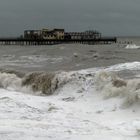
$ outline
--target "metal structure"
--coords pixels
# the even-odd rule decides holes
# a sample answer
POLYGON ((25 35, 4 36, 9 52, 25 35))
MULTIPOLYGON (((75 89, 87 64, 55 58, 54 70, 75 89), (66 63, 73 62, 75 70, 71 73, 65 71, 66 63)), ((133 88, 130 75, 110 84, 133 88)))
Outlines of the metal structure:
POLYGON ((106 38, 101 36, 101 35, 102 34, 97 31, 91 30, 83 32, 65 32, 64 29, 55 29, 51 30, 47 29, 44 29, 40 30, 25 30, 24 32, 24 36, 19 37, 15 38, 0 38, 0 45, 45 45, 65 43, 73 43, 90 44, 105 44, 116 43, 117 39, 118 38, 112 37, 106 37, 106 38))

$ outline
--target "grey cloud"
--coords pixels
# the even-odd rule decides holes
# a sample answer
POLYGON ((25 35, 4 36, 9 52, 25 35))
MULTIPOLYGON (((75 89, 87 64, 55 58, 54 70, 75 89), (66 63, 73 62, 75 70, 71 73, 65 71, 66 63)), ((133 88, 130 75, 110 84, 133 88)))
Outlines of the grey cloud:
POLYGON ((89 29, 96 29, 100 31, 105 35, 140 35, 139 31, 140 19, 139 20, 140 7, 139 9, 140 1, 138 0, 82 0, 10 0, 12 1, 6 0, 0 0, 0 36, 13 35, 18 35, 22 33, 26 29, 39 29, 43 27, 52 27, 64 28, 67 30, 72 31, 76 30, 77 31, 89 29))

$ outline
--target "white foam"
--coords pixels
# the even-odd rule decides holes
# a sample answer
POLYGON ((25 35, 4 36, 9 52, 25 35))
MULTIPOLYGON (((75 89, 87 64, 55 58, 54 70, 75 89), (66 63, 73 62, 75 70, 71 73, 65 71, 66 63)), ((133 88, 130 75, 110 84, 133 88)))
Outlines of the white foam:
POLYGON ((111 71, 115 71, 128 70, 140 70, 140 62, 136 61, 135 62, 131 62, 119 64, 114 65, 104 69, 111 71))
POLYGON ((21 78, 19 78, 14 74, 4 73, 0 73, 0 86, 1 88, 10 89, 16 90, 17 88, 21 87, 21 78))
POLYGON ((135 140, 139 139, 140 133, 140 122, 139 115, 140 117, 139 101, 136 100, 139 98, 139 79, 124 80, 117 76, 115 71, 128 69, 132 70, 139 69, 140 63, 138 62, 134 62, 132 63, 128 63, 120 64, 106 68, 96 68, 84 70, 69 72, 61 72, 57 74, 55 78, 59 81, 60 88, 55 92, 59 94, 45 97, 28 95, 29 94, 23 94, 20 92, 10 91, 4 90, 9 88, 9 86, 13 88, 22 79, 19 79, 14 75, 4 73, 0 73, 0 78, 1 84, 6 89, 0 89, 0 139, 13 140, 18 138, 20 140, 30 139, 37 140, 58 140, 58 138, 62 140, 71 139, 69 140, 86 139, 90 140, 94 139, 96 140, 105 139, 122 140, 126 139, 131 140, 131 139, 135 140), (128 84, 124 86, 117 85, 118 87, 113 86, 112 82, 116 80, 122 80, 128 84), (131 105, 126 107, 122 109, 122 105, 124 101, 131 105), (103 96, 107 98, 105 100, 103 96))
POLYGON ((140 46, 138 46, 135 44, 129 44, 124 48, 129 49, 139 49, 140 47, 140 46))
POLYGON ((115 73, 111 73, 106 71, 102 71, 102 72, 97 73, 95 77, 95 88, 102 94, 104 98, 110 98, 114 97, 119 96, 124 99, 124 104, 123 102, 122 106, 127 106, 127 107, 140 101, 140 79, 135 79, 125 80, 118 77, 115 73))
POLYGON ((95 73, 103 70, 110 71, 115 71, 130 70, 140 70, 140 62, 139 61, 135 61, 133 62, 121 63, 106 67, 101 67, 91 68, 83 70, 80 70, 79 73, 86 73, 84 74, 89 73, 95 73))
MULTIPOLYGON (((73 82, 77 83, 79 82, 83 83, 84 87, 86 85, 92 85, 89 82, 93 81, 94 77, 94 76, 96 73, 104 71, 109 72, 113 71, 130 70, 140 70, 140 62, 133 62, 129 63, 125 63, 119 64, 104 68, 92 68, 83 70, 67 72, 58 72, 55 76, 53 81, 52 81, 55 87, 56 81, 58 85, 56 85, 60 87, 62 86, 69 82, 73 82)), ((18 77, 14 74, 4 73, 0 73, 0 85, 2 88, 15 90, 16 91, 20 91, 22 88, 22 79, 18 77)))

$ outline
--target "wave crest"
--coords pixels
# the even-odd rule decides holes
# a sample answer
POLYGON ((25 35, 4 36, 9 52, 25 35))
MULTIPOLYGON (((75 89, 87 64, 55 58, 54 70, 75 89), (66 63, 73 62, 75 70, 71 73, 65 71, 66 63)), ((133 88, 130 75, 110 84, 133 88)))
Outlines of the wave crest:
POLYGON ((13 90, 17 90, 21 87, 22 79, 17 76, 18 75, 8 73, 4 73, 0 72, 0 87, 3 88, 13 90))
POLYGON ((22 78, 18 77, 16 74, 4 73, 0 72, 0 87, 3 88, 10 90, 18 91, 37 95, 50 95, 54 94, 56 90, 62 87, 66 84, 69 83, 68 85, 72 87, 74 83, 77 87, 81 87, 81 89, 87 90, 91 88, 95 88, 105 99, 115 97, 117 96, 122 98, 123 100, 124 98, 124 105, 130 105, 140 100, 140 79, 136 78, 132 79, 124 79, 119 77, 116 72, 102 71, 98 72, 100 73, 94 73, 86 72, 88 73, 80 72, 56 72, 52 73, 44 72, 35 72, 28 74, 22 78))
POLYGON ((140 47, 140 46, 138 46, 135 44, 129 44, 124 48, 129 49, 139 49, 140 47))
POLYGON ((35 92, 40 91, 44 94, 49 95, 53 93, 54 89, 58 88, 57 87, 57 79, 53 78, 55 77, 55 74, 51 73, 32 73, 28 75, 23 78, 22 82, 22 86, 31 86, 32 90, 35 92))
POLYGON ((127 106, 132 104, 140 100, 140 79, 130 79, 126 80, 121 78, 116 75, 118 74, 111 72, 107 72, 103 71, 97 74, 96 73, 95 80, 95 84, 96 90, 102 93, 104 98, 106 99, 109 98, 119 96, 125 99, 123 105, 127 105, 127 106))
POLYGON ((52 73, 44 72, 33 72, 35 73, 31 73, 25 76, 22 80, 22 86, 31 87, 31 89, 35 92, 41 92, 42 94, 49 95, 53 94, 55 91, 57 89, 69 82, 73 80, 71 79, 74 79, 75 75, 69 72, 56 72, 52 73))

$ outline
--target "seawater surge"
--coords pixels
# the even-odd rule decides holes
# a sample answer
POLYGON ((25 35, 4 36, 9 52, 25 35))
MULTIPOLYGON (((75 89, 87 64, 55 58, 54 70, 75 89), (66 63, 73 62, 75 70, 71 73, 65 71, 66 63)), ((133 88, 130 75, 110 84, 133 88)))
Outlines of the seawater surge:
POLYGON ((26 74, 21 73, 16 71, 6 71, 0 72, 0 87, 9 90, 13 91, 17 91, 30 94, 39 95, 52 95, 59 89, 65 87, 65 85, 69 84, 73 85, 74 84, 78 86, 83 90, 87 90, 92 87, 98 92, 106 99, 115 97, 119 96, 125 99, 124 104, 128 104, 129 105, 134 103, 135 102, 139 101, 140 95, 140 80, 139 78, 134 76, 132 79, 121 77, 118 74, 118 72, 128 68, 133 70, 133 68, 139 66, 139 62, 135 62, 133 63, 128 63, 116 65, 106 68, 96 68, 84 70, 67 72, 62 71, 56 72, 34 72, 26 74))
POLYGON ((43 140, 48 139, 57 140, 59 136, 59 139, 66 140, 68 137, 74 140, 80 137, 86 139, 90 138, 99 139, 103 137, 103 136, 108 139, 114 139, 116 138, 122 140, 125 138, 137 140, 140 134, 140 121, 139 117, 140 111, 139 107, 140 101, 140 76, 139 72, 140 68, 140 62, 134 62, 130 63, 124 63, 115 65, 108 67, 97 67, 88 69, 73 71, 62 71, 48 72, 44 71, 40 72, 34 72, 24 73, 19 71, 1 70, 0 75, 0 133, 1 131, 0 138, 5 139, 13 140, 18 137, 21 140, 31 138, 35 140, 39 139, 43 140))

